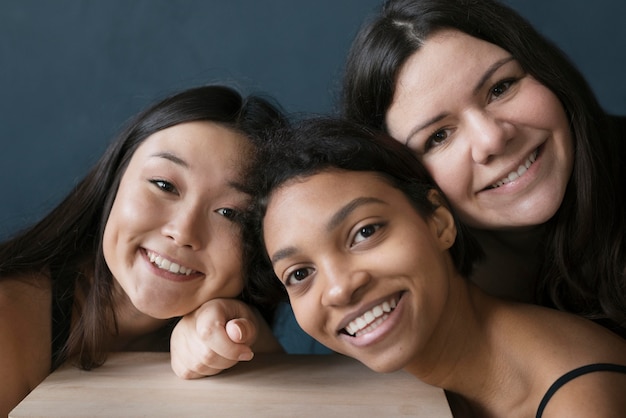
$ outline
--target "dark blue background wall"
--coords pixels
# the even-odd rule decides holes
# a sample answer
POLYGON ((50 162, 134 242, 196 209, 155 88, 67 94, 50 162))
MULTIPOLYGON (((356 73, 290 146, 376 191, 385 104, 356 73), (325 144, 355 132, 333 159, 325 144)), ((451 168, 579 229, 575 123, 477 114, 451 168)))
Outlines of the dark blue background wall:
MULTIPOLYGON (((345 53, 360 22, 379 5, 379 0, 232 0, 226 1, 186 0, 118 0, 96 1, 62 0, 7 0, 0 2, 0 173, 0 239, 35 220, 59 201, 96 160, 110 139, 130 116, 153 101, 176 90, 210 82, 226 81, 241 88, 245 92, 263 92, 275 96, 289 112, 326 112, 332 110, 345 53)), ((626 46, 625 3, 619 0, 508 0, 513 5, 570 54, 590 80, 602 103, 609 111, 626 114, 626 46)))

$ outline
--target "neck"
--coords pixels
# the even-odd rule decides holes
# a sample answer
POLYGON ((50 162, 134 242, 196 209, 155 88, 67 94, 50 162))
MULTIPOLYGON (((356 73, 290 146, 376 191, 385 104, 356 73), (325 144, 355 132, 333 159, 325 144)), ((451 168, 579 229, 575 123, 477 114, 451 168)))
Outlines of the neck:
POLYGON ((414 361, 404 369, 426 383, 442 388, 459 396, 465 408, 469 408, 478 416, 495 416, 492 410, 493 399, 509 391, 502 391, 502 386, 506 381, 503 376, 510 375, 510 366, 506 364, 505 358, 499 350, 496 340, 503 337, 494 332, 495 313, 501 308, 501 303, 483 292, 464 278, 459 278, 459 285, 450 286, 458 289, 452 294, 447 308, 450 314, 438 328, 438 334, 433 337, 425 351, 416 355, 414 361))
POLYGON ((545 225, 538 225, 536 226, 515 229, 497 230, 490 230, 470 228, 472 234, 481 242, 487 240, 494 241, 510 249, 522 252, 534 251, 540 241, 541 236, 545 233, 545 225))
POLYGON ((471 230, 485 253, 485 258, 476 268, 471 277, 472 281, 489 294, 499 297, 524 302, 530 302, 534 301, 533 292, 533 284, 535 280, 538 268, 537 246, 542 242, 541 236, 544 232, 544 227, 537 227, 532 229, 509 231, 497 231, 471 230), (502 272, 507 272, 506 280, 503 280, 502 272))

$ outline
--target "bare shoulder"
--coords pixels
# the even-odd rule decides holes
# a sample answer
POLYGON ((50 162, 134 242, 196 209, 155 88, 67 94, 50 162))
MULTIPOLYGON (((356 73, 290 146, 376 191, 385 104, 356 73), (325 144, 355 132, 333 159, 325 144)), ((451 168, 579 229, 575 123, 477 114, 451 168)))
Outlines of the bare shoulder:
POLYGON ((561 417, 581 418, 585 417, 604 418, 618 418, 623 417, 626 410, 626 373, 621 373, 614 371, 595 371, 575 378, 563 385, 548 402, 543 415, 544 418, 561 417))
POLYGON ((626 364, 626 340, 607 329, 587 319, 573 314, 537 306, 524 304, 519 304, 509 311, 514 313, 511 318, 522 331, 526 333, 524 337, 529 346, 535 349, 555 353, 557 362, 556 367, 563 367, 569 370, 574 366, 589 363, 611 363, 626 364), (541 338, 527 338, 528 333, 541 338))
POLYGON ((569 314, 551 311, 540 312, 542 320, 540 325, 549 329, 550 333, 544 333, 544 348, 555 355, 544 377, 550 377, 547 382, 551 384, 563 375, 570 375, 548 402, 543 417, 587 417, 602 418, 623 417, 626 410, 626 341, 612 332, 586 319, 569 314), (604 368, 603 364, 611 365, 604 368))
POLYGON ((44 277, 17 277, 0 279, 0 374, 6 384, 0 395, 0 415, 4 416, 35 386, 48 374, 50 366, 51 317, 50 310, 51 299, 50 282, 44 277))
MULTIPOLYGON (((626 365, 626 341, 612 332, 586 319, 574 315, 536 306, 521 304, 506 304, 507 309, 498 316, 506 318, 504 322, 511 331, 505 343, 514 349, 515 355, 509 363, 516 364, 518 368, 525 368, 532 381, 532 395, 526 397, 526 417, 529 411, 536 411, 540 401, 554 382, 571 371, 588 365, 608 363, 626 365)), ((566 382, 557 390, 547 404, 543 417, 621 417, 626 409, 626 374, 617 372, 593 371, 581 375, 566 382)), ((498 331, 505 329, 500 326, 498 331)))

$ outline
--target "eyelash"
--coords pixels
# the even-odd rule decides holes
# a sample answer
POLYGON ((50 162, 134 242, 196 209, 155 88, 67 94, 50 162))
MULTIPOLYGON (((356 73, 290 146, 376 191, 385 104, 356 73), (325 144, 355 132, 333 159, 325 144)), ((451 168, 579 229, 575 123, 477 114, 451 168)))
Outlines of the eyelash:
POLYGON ((284 284, 286 287, 294 284, 302 282, 305 279, 311 275, 311 268, 298 268, 290 273, 286 278, 284 284), (308 272, 306 276, 299 280, 293 278, 295 275, 304 271, 308 272))
POLYGON ((490 94, 490 99, 492 95, 496 97, 494 98, 497 99, 508 92, 512 85, 516 82, 517 82, 517 79, 513 78, 508 78, 510 79, 505 79, 498 82, 490 88, 489 92, 490 94), (494 92, 497 89, 502 87, 503 85, 506 86, 503 91, 496 95, 494 92))
POLYGON ((376 224, 370 224, 360 227, 355 234, 353 240, 352 238, 351 246, 352 246, 356 245, 365 240, 366 240, 378 232, 383 225, 379 223, 374 223, 376 224), (364 234, 366 230, 370 231, 368 236, 363 236, 363 239, 357 242, 357 239, 359 235, 363 235, 364 234))
POLYGON ((175 186, 171 183, 165 180, 158 179, 149 180, 149 181, 161 190, 168 193, 177 193, 177 190, 175 186))
POLYGON ((232 208, 221 208, 216 210, 217 213, 223 216, 228 219, 232 220, 236 218, 239 213, 238 211, 232 208))
POLYGON ((443 142, 444 141, 449 137, 449 133, 447 131, 451 130, 449 129, 439 129, 430 135, 429 135, 424 146, 424 152, 426 152, 431 149, 438 146, 442 145, 443 142), (439 134, 443 134, 441 133, 446 133, 446 137, 442 139, 440 138, 439 138, 442 142, 438 143, 436 143, 436 138, 439 134))

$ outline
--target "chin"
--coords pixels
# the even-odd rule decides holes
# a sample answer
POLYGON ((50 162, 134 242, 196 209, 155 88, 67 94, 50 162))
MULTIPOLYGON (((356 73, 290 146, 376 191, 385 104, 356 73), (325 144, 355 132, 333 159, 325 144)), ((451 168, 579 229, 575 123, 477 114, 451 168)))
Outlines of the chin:
POLYGON ((370 362, 360 361, 365 365, 372 370, 378 373, 392 373, 402 369, 403 367, 400 365, 389 363, 370 362))
POLYGON ((161 306, 154 306, 154 301, 148 301, 147 303, 139 302, 135 303, 133 300, 133 304, 138 311, 142 314, 152 318, 162 320, 184 315, 184 314, 178 312, 178 309, 173 308, 171 304, 170 305, 166 304, 161 306))
POLYGON ((351 357, 357 360, 363 364, 370 369, 378 373, 392 373, 397 371, 403 369, 404 365, 400 359, 396 358, 389 358, 383 354, 381 355, 376 355, 372 358, 373 357, 360 356, 354 353, 347 353, 343 352, 344 355, 351 357))

